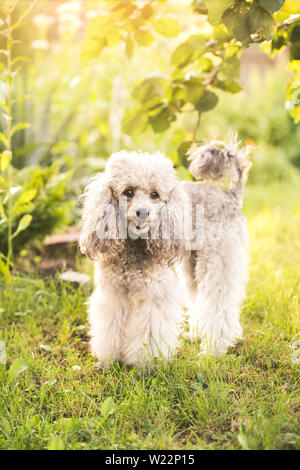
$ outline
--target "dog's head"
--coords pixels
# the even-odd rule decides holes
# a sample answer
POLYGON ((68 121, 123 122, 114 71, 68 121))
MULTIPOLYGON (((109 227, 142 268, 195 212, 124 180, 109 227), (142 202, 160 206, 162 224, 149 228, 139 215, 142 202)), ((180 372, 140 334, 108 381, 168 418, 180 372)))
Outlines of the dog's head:
POLYGON ((124 248, 129 239, 131 244, 138 239, 144 239, 145 250, 160 260, 173 262, 175 258, 180 257, 185 246, 183 224, 183 219, 187 202, 185 194, 180 188, 176 178, 176 174, 171 161, 159 153, 141 153, 122 151, 112 155, 108 161, 104 173, 95 176, 87 187, 83 215, 83 227, 80 240, 80 249, 91 258, 95 259, 100 253, 109 257, 118 255, 124 248))

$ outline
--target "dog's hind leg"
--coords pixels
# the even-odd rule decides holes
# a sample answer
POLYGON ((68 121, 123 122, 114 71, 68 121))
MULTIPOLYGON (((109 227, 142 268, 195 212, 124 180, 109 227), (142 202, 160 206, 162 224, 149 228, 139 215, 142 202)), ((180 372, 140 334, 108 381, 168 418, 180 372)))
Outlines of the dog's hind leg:
POLYGON ((214 246, 210 246, 198 252, 197 261, 195 268, 195 276, 197 284, 197 293, 193 296, 188 313, 189 319, 190 339, 202 339, 202 352, 218 356, 224 354, 230 346, 234 346, 238 339, 242 337, 242 330, 239 319, 241 304, 245 294, 245 287, 247 279, 247 253, 243 242, 238 234, 230 234, 230 239, 224 239, 214 246))

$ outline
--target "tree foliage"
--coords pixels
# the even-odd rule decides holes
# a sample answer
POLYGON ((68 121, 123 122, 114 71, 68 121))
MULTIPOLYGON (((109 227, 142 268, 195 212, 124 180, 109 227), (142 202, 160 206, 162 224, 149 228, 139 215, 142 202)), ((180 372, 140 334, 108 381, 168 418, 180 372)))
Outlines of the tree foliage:
MULTIPOLYGON (((166 131, 179 114, 186 111, 196 111, 198 115, 193 140, 195 140, 201 114, 210 111, 218 104, 218 90, 233 94, 242 90, 239 82, 241 53, 253 43, 261 44, 264 51, 270 55, 289 47, 290 60, 289 69, 295 73, 287 88, 287 108, 296 123, 300 121, 300 0, 193 0, 192 5, 194 14, 205 16, 211 27, 210 34, 193 34, 178 45, 171 53, 170 62, 173 72, 168 76, 157 73, 149 76, 134 86, 132 94, 137 104, 126 112, 123 121, 124 132, 129 134, 140 133, 149 125, 157 133, 166 131)), ((159 36, 171 37, 178 36, 180 32, 178 18, 168 15, 162 15, 159 1, 141 2, 124 1, 120 2, 107 2, 107 15, 96 16, 90 23, 82 54, 83 61, 87 63, 90 59, 96 59, 104 48, 118 43, 124 43, 126 54, 131 58, 135 48, 148 46, 159 36)))

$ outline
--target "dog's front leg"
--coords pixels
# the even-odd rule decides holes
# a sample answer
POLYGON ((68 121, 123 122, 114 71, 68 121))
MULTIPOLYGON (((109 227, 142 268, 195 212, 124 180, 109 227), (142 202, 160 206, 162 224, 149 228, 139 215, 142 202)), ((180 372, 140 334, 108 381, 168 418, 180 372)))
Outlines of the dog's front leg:
POLYGON ((177 287, 167 284, 164 291, 160 284, 157 290, 154 282, 152 286, 145 295, 136 295, 132 298, 130 310, 128 314, 126 325, 123 338, 123 358, 126 363, 134 365, 140 368, 146 367, 151 368, 154 358, 159 358, 167 361, 175 351, 178 342, 179 330, 179 326, 181 319, 181 306, 177 287))
POLYGON ((89 300, 90 341, 91 353, 98 359, 100 367, 108 367, 114 361, 121 359, 121 340, 124 316, 124 307, 118 294, 113 292, 109 289, 104 289, 96 288, 89 300))

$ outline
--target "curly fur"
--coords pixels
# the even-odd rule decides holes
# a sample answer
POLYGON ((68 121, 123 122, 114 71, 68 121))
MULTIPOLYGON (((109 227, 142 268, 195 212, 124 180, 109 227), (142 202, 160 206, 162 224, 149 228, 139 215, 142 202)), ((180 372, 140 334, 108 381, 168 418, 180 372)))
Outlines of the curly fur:
POLYGON ((242 337, 242 330, 239 319, 241 304, 245 294, 245 289, 248 277, 248 234, 246 220, 241 210, 243 191, 249 169, 251 165, 248 158, 249 148, 241 149, 235 137, 230 144, 217 141, 205 145, 193 147, 190 151, 191 164, 190 171, 194 177, 215 180, 222 179, 229 173, 231 177, 230 186, 228 190, 202 182, 185 182, 181 183, 182 188, 188 195, 192 204, 202 204, 204 209, 204 228, 202 249, 191 251, 189 257, 183 261, 181 268, 187 291, 187 299, 189 326, 189 338, 194 339, 202 338, 202 351, 217 355, 224 354, 230 346, 234 346, 237 340, 242 337))
POLYGON ((95 289, 89 301, 89 311, 91 346, 92 352, 103 366, 107 366, 110 361, 121 360, 128 364, 142 366, 151 362, 152 358, 160 355, 165 358, 169 357, 177 345, 178 327, 181 320, 180 293, 177 279, 170 267, 184 255, 186 245, 183 234, 183 215, 187 197, 178 186, 172 163, 160 153, 149 154, 123 151, 112 155, 108 162, 104 173, 95 176, 87 187, 85 194, 80 245, 81 251, 95 261, 95 289), (120 198, 126 188, 135 188, 136 195, 130 203, 125 217, 132 217, 140 206, 148 209, 154 225, 158 213, 166 209, 170 223, 170 237, 163 239, 160 225, 156 233, 156 238, 121 238, 119 225, 113 232, 108 228, 105 238, 99 239, 98 233, 105 216, 105 205, 109 204, 118 211, 120 198), (153 190, 158 191, 160 198, 156 201, 152 201, 149 196, 153 190))
MULTIPOLYGON (((223 179, 228 172, 231 176, 231 184, 228 190, 202 182, 177 181, 172 162, 159 153, 152 154, 122 151, 112 155, 109 159, 104 173, 95 176, 87 187, 85 194, 80 249, 95 262, 95 289, 89 301, 89 315, 92 352, 104 367, 112 361, 121 360, 139 367, 151 363, 153 357, 169 358, 176 348, 182 319, 181 303, 182 299, 181 290, 171 266, 181 259, 181 271, 186 287, 189 324, 189 337, 193 339, 202 338, 202 351, 217 355, 222 354, 243 335, 239 319, 241 303, 245 295, 248 258, 247 250, 248 236, 246 221, 241 211, 243 189, 249 168, 248 149, 241 150, 235 138, 229 145, 216 141, 190 150, 190 171, 194 177, 214 180, 223 179), (140 207, 145 208, 154 227, 158 214, 165 211, 170 224, 170 237, 164 238, 160 224, 155 237, 123 238, 123 227, 111 228, 106 220, 103 207, 107 204, 123 213, 120 199, 126 188, 134 188, 135 194, 125 212, 126 220, 132 220, 140 207), (185 213, 196 215, 193 209, 197 204, 203 207, 204 225, 203 242, 200 248, 190 249, 183 222, 185 213), (160 194, 159 201, 153 201, 148 197, 154 189, 160 194), (99 226, 107 226, 106 237, 99 238, 99 226)), ((197 227, 195 219, 192 227, 197 227)))
POLYGON ((230 190, 240 198, 247 178, 248 172, 251 166, 248 156, 251 150, 250 146, 244 148, 240 148, 239 143, 234 135, 230 143, 226 144, 220 141, 213 141, 207 144, 201 145, 196 145, 191 148, 188 153, 191 163, 189 169, 195 179, 212 180, 221 180, 230 174, 231 181, 230 190))

